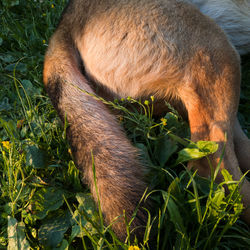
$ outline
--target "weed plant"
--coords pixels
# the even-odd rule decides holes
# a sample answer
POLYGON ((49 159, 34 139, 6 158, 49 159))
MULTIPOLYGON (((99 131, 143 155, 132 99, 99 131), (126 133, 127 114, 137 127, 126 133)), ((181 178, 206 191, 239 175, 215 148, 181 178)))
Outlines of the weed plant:
MULTIPOLYGON (((121 242, 112 231, 110 225, 104 225, 100 207, 95 205, 87 188, 81 181, 81 176, 72 159, 71 153, 66 137, 67 121, 63 126, 44 91, 42 83, 42 68, 43 58, 49 39, 55 28, 66 1, 2 0, 0 6, 0 148, 0 249, 127 249, 131 250, 144 249, 250 249, 250 235, 249 228, 239 217, 243 208, 239 191, 239 183, 234 182, 227 171, 223 171, 224 182, 218 185, 214 182, 218 168, 213 173, 209 180, 198 176, 196 172, 188 171, 186 165, 188 160, 206 157, 217 150, 217 145, 212 142, 204 142, 192 143, 189 139, 189 130, 187 125, 173 108, 168 104, 170 111, 163 117, 153 117, 154 101, 153 96, 146 100, 135 100, 130 98, 108 102, 94 95, 111 108, 119 111, 118 120, 124 128, 134 145, 140 149, 142 157, 148 164, 149 191, 142 196, 142 202, 150 196, 156 204, 155 211, 148 212, 148 222, 145 226, 145 234, 143 242, 131 241, 129 235, 130 229, 128 220, 127 225, 128 236, 125 242, 121 242), (229 194, 225 194, 224 184, 228 184, 229 194)), ((239 117, 242 125, 249 136, 250 127, 250 57, 246 56, 242 61, 243 67, 243 80, 239 117)), ((93 155, 93 170, 95 173, 94 157, 93 155)))

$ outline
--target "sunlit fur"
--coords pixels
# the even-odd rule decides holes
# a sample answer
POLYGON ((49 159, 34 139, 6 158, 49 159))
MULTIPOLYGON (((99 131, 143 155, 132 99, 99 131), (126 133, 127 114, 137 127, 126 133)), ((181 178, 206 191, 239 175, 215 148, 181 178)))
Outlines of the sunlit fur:
MULTIPOLYGON (((100 203, 106 223, 110 224, 115 217, 123 215, 124 209, 129 220, 147 186, 144 176, 147 168, 140 158, 139 151, 130 143, 115 117, 103 103, 78 90, 77 87, 89 92, 98 94, 109 98, 130 96, 134 98, 145 98, 154 94, 156 102, 167 100, 175 106, 183 107, 180 111, 188 117, 191 133, 191 141, 210 140, 219 143, 219 150, 209 158, 214 167, 219 163, 227 134, 227 141, 221 167, 227 169, 237 181, 242 177, 242 172, 250 168, 250 142, 244 134, 236 118, 238 107, 240 88, 240 58, 224 33, 212 20, 204 15, 195 7, 185 1, 169 0, 76 0, 70 2, 63 14, 59 25, 51 40, 45 57, 44 70, 44 84, 49 95, 63 122, 67 116, 69 125, 67 132, 76 164, 83 173, 84 180, 89 186, 96 201, 97 199, 93 175, 92 160, 93 154, 95 164, 97 185, 99 192, 100 203)), ((198 169, 198 174, 209 177, 210 170, 206 160, 203 159, 189 164, 198 169)), ((112 227, 120 238, 124 239, 126 232, 124 221, 121 216, 112 227)), ((146 211, 140 208, 131 228, 146 224, 146 211)), ((245 180, 241 190, 245 206, 250 205, 250 184, 245 180)), ((244 219, 250 223, 250 209, 245 209, 244 219)), ((139 228, 134 232, 141 238, 143 230, 139 228)), ((155 112, 162 113, 165 109, 159 109, 155 112)), ((150 209, 150 203, 142 205, 150 209)), ((222 180, 220 172, 218 181, 222 180)))

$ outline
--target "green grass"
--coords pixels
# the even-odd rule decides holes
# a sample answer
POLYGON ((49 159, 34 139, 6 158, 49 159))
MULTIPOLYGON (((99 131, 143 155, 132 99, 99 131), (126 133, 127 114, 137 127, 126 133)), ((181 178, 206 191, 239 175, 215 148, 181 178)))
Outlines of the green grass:
MULTIPOLYGON (((0 139, 0 249, 127 249, 137 245, 137 242, 130 242, 129 237, 126 242, 120 242, 109 227, 103 225, 100 209, 95 206, 87 188, 81 182, 79 173, 72 160, 70 149, 65 137, 65 128, 61 124, 43 89, 42 78, 42 68, 43 58, 49 39, 55 28, 66 1, 31 1, 3 0, 0 5, 0 139)), ((189 137, 188 125, 173 110, 158 120, 152 117, 153 98, 144 104, 131 98, 108 103, 110 107, 121 111, 120 120, 134 144, 141 149, 150 166, 148 177, 152 191, 151 195, 158 207, 150 214, 143 243, 137 246, 143 249, 248 249, 250 245, 250 229, 239 218, 242 208, 237 182, 229 185, 230 194, 226 196, 222 185, 216 185, 213 180, 214 176, 209 180, 199 177, 185 168, 185 163, 191 158, 203 157, 216 150, 216 144, 207 142, 191 143, 184 139, 189 137), (141 107, 138 111, 130 112, 126 107, 136 105, 141 107), (153 240, 149 239, 153 222, 155 231, 153 240)), ((243 80, 239 118, 246 132, 250 135, 250 57, 243 57, 243 80)), ((231 177, 224 171, 225 183, 230 183, 231 177)))

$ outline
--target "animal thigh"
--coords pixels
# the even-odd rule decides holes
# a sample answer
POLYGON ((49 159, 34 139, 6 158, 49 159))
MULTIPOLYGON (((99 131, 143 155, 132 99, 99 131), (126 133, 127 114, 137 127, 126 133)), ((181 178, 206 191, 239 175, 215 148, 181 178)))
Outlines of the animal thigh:
MULTIPOLYGON (((177 89, 182 84, 188 62, 202 50, 210 50, 207 37, 213 37, 215 46, 226 40, 221 30, 212 22, 191 5, 182 2, 170 1, 138 1, 138 5, 133 8, 128 4, 118 8, 115 5, 110 7, 107 11, 92 16, 81 35, 77 40, 77 44, 87 72, 97 81, 110 89, 115 93, 123 97, 127 96, 138 97, 152 92, 164 97, 168 95, 177 95, 177 89)), ((134 1, 125 1, 128 3, 134 1)))

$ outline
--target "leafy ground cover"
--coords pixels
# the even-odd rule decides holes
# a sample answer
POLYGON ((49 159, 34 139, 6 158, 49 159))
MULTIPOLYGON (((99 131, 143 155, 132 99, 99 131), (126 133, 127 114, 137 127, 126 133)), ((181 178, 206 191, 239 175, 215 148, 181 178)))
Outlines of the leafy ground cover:
MULTIPOLYGON (((66 1, 62 0, 44 1, 1 0, 0 9, 0 144, 0 249, 19 249, 145 249, 250 249, 250 236, 249 227, 238 218, 242 210, 242 205, 237 183, 229 184, 230 194, 225 196, 224 187, 214 183, 214 176, 209 180, 201 178, 194 173, 186 170, 185 163, 189 160, 208 155, 216 150, 216 144, 209 142, 190 143, 188 126, 173 109, 163 117, 158 119, 152 116, 154 105, 154 97, 143 103, 130 98, 109 103, 110 108, 122 111, 119 119, 133 143, 140 148, 149 164, 148 178, 153 192, 150 194, 158 206, 154 212, 150 213, 143 243, 139 244, 130 240, 129 233, 126 242, 120 242, 109 227, 105 227, 99 214, 100 210, 93 202, 86 186, 81 183, 81 177, 72 160, 70 149, 65 137, 65 128, 61 124, 43 89, 42 80, 42 68, 43 58, 49 39, 55 28, 66 1), (132 112, 125 107, 136 105, 141 108, 132 112), (153 240, 150 238, 152 223, 155 231, 153 240)), ((246 132, 250 136, 250 56, 242 58, 243 77, 239 118, 246 132)), ((224 174, 225 183, 231 182, 231 177, 225 170, 224 174)))

